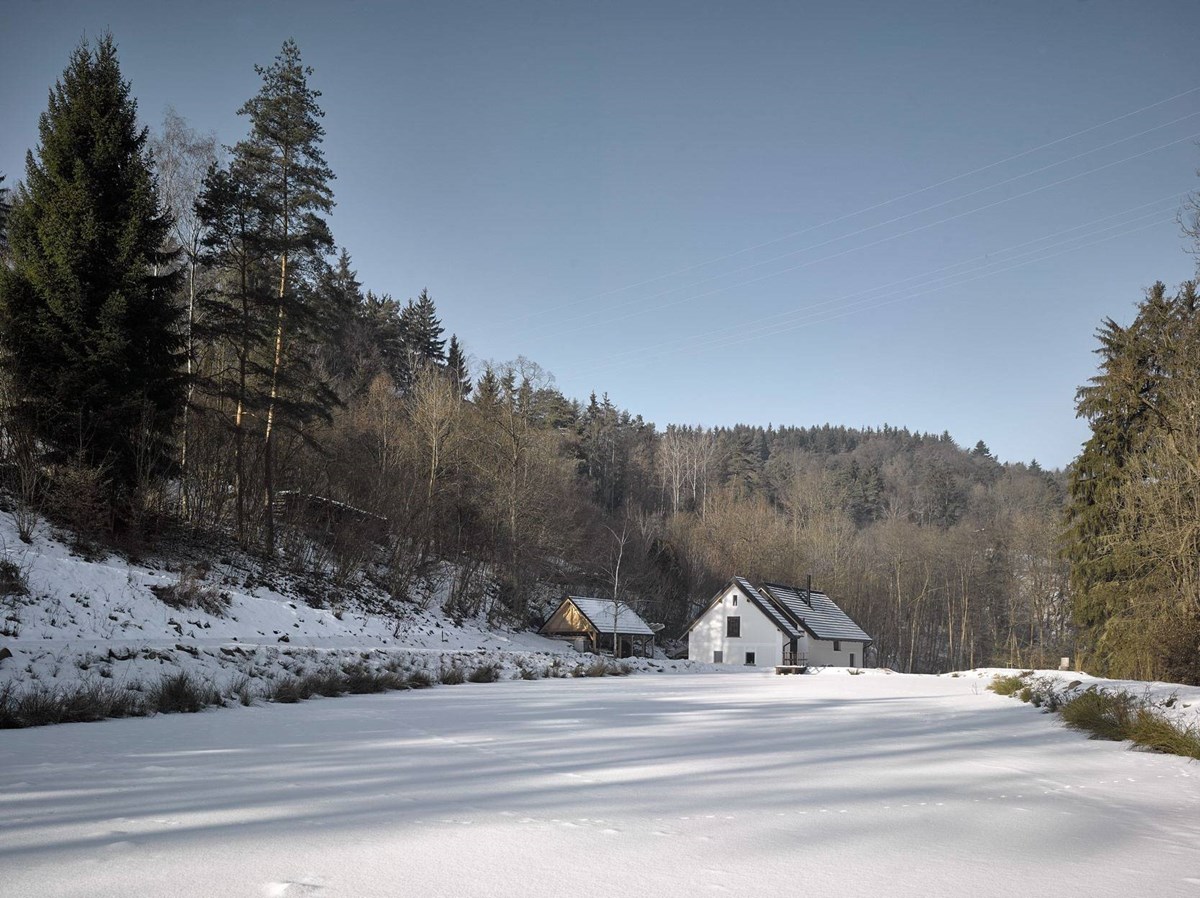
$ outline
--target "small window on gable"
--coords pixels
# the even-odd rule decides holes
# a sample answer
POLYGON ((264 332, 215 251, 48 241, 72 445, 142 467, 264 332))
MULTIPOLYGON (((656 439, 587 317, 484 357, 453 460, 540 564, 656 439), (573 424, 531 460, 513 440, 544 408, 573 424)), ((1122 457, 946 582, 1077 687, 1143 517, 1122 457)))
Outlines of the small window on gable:
POLYGON ((715 650, 713 653, 713 663, 718 664, 723 663, 723 651, 719 650, 715 650))
POLYGON ((833 651, 840 651, 840 640, 833 640, 833 651))
POLYGON ((738 596, 735 592, 732 596, 732 606, 736 607, 738 604, 738 596))
POLYGON ((745 657, 745 664, 748 666, 756 666, 756 652, 746 652, 745 657))
POLYGON ((727 626, 726 636, 729 638, 740 637, 740 616, 731 616, 726 618, 727 626))

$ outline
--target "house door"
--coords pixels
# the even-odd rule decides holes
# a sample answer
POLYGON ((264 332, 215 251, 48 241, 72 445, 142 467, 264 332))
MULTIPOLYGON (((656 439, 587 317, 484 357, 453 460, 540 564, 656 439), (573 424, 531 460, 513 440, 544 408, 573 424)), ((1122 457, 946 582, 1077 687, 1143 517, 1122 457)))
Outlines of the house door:
POLYGON ((849 654, 849 666, 852 668, 856 666, 855 663, 856 657, 854 653, 849 654))

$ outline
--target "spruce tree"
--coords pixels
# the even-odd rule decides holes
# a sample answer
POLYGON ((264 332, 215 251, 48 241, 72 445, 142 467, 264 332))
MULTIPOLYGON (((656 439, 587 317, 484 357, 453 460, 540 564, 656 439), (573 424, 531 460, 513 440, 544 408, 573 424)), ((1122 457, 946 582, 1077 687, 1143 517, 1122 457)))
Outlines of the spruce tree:
MULTIPOLYGON (((7 246, 7 221, 11 208, 8 198, 8 189, 0 186, 0 258, 2 258, 7 246)), ((5 179, 5 175, 0 174, 0 185, 2 185, 5 179)))
POLYGON ((452 334, 447 355, 447 372, 460 398, 467 398, 471 392, 472 384, 468 373, 465 355, 457 339, 456 335, 452 334))
POLYGON ((390 376, 396 389, 403 393, 408 391, 412 382, 412 375, 405 345, 403 325, 401 320, 402 310, 398 302, 388 294, 378 295, 368 290, 359 312, 360 322, 366 331, 371 349, 377 360, 380 369, 390 376))
POLYGON ((172 222, 160 203, 147 145, 148 131, 137 124, 137 106, 120 71, 114 39, 106 34, 92 48, 81 42, 50 94, 48 107, 39 120, 39 147, 26 155, 26 179, 9 220, 10 263, 0 268, 0 332, 16 401, 14 412, 52 451, 103 471, 111 500, 125 499, 138 479, 162 470, 168 459, 172 426, 182 402, 181 341, 176 325, 178 314, 169 299, 180 278, 173 253, 163 252, 172 222))
MULTIPOLYGON (((1200 349, 1200 313, 1192 284, 1170 298, 1161 282, 1149 290, 1133 323, 1125 328, 1108 318, 1098 332, 1100 371, 1077 395, 1077 414, 1087 419, 1092 433, 1070 472, 1066 554, 1072 563, 1073 609, 1090 661, 1100 671, 1116 676, 1158 677, 1168 668, 1192 664, 1197 652, 1195 645, 1167 650, 1166 643, 1182 626, 1194 628, 1200 604, 1194 585, 1185 586, 1170 551, 1147 543, 1154 515, 1134 499, 1146 486, 1173 484, 1172 501, 1184 507, 1200 498, 1190 484, 1168 475, 1160 460, 1157 468, 1146 463, 1165 447, 1168 458, 1180 459, 1195 472, 1195 452, 1181 452, 1180 440, 1192 425, 1198 396, 1180 396, 1179 384, 1191 385, 1200 349)), ((1175 536, 1175 546, 1191 546, 1194 539, 1175 536)), ((1200 555, 1189 550, 1184 568, 1200 555)))
POLYGON ((441 337, 444 330, 437 316, 434 302, 426 289, 422 289, 416 301, 410 300, 401 314, 401 324, 403 329, 405 342, 413 369, 427 364, 442 366, 446 363, 445 342, 441 337))
POLYGON ((364 299, 357 273, 353 268, 349 252, 343 247, 334 265, 324 267, 317 286, 319 305, 326 322, 318 349, 321 371, 344 388, 356 372, 356 354, 353 345, 357 337, 355 326, 359 309, 364 299))
POLYGON ((234 508, 236 533, 240 542, 246 538, 248 480, 246 440, 250 421, 263 415, 267 401, 264 385, 270 384, 275 293, 271 279, 272 266, 265 243, 265 227, 255 195, 255 184, 246 168, 234 162, 228 169, 211 168, 195 207, 204 229, 200 259, 212 276, 212 285, 197 296, 196 339, 218 347, 221 355, 230 357, 233 363, 200 373, 196 386, 204 394, 217 400, 216 407, 231 409, 228 425, 233 437, 234 508))
POLYGON ((270 67, 255 66, 263 82, 259 92, 239 110, 251 123, 251 135, 233 149, 235 162, 244 166, 253 178, 255 197, 264 220, 267 246, 275 260, 276 306, 263 440, 265 549, 273 553, 275 541, 274 514, 275 471, 274 446, 280 424, 301 425, 315 415, 327 415, 334 396, 324 384, 313 379, 306 368, 307 356, 293 344, 317 341, 326 319, 314 282, 334 244, 325 219, 334 205, 330 183, 334 177, 321 148, 325 132, 319 121, 325 115, 316 102, 321 93, 307 85, 313 68, 303 65, 297 44, 289 38, 270 67))

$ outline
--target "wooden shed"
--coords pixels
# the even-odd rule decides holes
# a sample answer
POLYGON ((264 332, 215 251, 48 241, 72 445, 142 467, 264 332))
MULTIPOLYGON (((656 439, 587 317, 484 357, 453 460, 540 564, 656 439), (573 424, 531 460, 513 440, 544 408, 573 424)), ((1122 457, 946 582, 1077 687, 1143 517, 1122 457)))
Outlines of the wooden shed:
POLYGON ((578 649, 595 652, 612 652, 615 657, 643 656, 652 658, 655 632, 628 604, 607 599, 573 596, 566 596, 538 632, 544 636, 574 640, 578 649))

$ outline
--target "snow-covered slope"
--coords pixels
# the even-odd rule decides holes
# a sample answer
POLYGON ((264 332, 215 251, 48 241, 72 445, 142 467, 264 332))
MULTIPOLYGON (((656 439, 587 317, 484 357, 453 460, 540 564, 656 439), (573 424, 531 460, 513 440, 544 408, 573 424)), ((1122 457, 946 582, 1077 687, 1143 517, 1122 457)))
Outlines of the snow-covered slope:
MULTIPOLYGON (((42 525, 30 546, 19 541, 7 514, 0 516, 0 551, 23 572, 29 594, 0 599, 0 654, 6 648, 13 656, 0 661, 0 688, 10 683, 15 689, 68 687, 83 681, 146 685, 173 671, 185 671, 226 694, 266 695, 277 680, 353 663, 375 669, 437 672, 448 666, 501 665, 511 677, 524 671, 555 672, 584 660, 566 644, 521 631, 494 629, 481 620, 455 623, 441 612, 437 594, 430 603, 402 605, 396 615, 369 614, 371 591, 366 587, 343 591, 329 585, 298 584, 284 573, 273 574, 270 584, 244 560, 226 556, 202 566, 199 578, 194 565, 175 560, 159 567, 110 555, 99 559, 80 556, 42 525), (204 591, 224 608, 179 608, 166 604, 154 590, 177 588, 181 581, 204 591)), ((643 668, 679 670, 687 663, 643 664, 643 668)))

